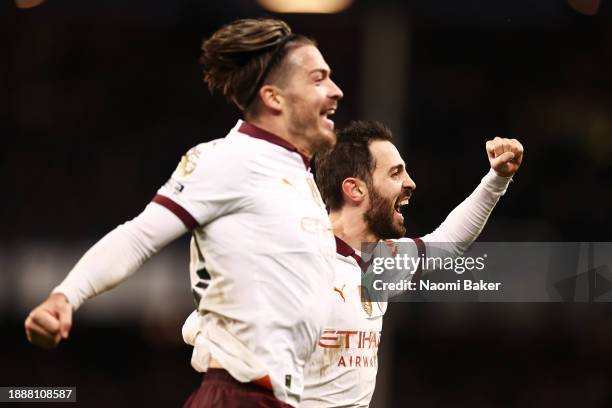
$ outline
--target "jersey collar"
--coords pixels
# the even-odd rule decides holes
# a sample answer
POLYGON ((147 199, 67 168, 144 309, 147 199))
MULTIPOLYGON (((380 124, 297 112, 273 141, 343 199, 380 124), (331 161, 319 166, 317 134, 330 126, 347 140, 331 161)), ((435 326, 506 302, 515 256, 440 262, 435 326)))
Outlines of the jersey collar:
POLYGON ((347 257, 353 257, 363 272, 367 271, 368 264, 357 254, 355 250, 339 237, 335 236, 337 253, 341 255, 347 257))
POLYGON ((287 141, 274 134, 245 121, 243 121, 238 130, 239 132, 255 138, 261 139, 271 143, 275 144, 284 148, 292 152, 298 153, 301 157, 307 170, 309 169, 310 165, 310 161, 308 157, 302 153, 297 150, 297 148, 287 141))
POLYGON ((344 241, 338 237, 336 235, 335 237, 336 245, 336 249, 337 253, 341 255, 346 257, 350 256, 355 253, 355 250, 344 241))

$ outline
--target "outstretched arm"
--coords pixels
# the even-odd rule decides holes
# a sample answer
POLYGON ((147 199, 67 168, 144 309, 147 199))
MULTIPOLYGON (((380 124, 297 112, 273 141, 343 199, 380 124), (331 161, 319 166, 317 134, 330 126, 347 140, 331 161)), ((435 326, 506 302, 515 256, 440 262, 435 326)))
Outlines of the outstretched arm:
POLYGON ((87 251, 60 285, 55 288, 47 299, 30 313, 25 322, 26 335, 30 342, 44 348, 55 347, 61 340, 67 338, 72 324, 72 311, 77 309, 84 301, 114 287, 132 274, 147 259, 166 245, 186 232, 187 228, 172 212, 155 203, 150 203, 141 214, 132 220, 114 229, 87 251))

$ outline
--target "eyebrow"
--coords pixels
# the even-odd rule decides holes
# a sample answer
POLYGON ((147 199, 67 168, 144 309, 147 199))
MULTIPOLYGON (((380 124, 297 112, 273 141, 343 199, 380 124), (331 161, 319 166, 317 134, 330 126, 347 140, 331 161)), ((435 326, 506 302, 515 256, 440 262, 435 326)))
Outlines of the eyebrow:
POLYGON ((322 68, 318 68, 310 71, 309 74, 310 75, 317 73, 321 73, 324 75, 331 76, 331 70, 329 69, 322 68))

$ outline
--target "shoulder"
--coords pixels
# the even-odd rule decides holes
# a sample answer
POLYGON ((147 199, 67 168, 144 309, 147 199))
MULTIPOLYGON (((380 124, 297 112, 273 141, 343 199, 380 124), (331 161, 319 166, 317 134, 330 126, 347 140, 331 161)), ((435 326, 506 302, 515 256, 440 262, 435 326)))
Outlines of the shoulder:
POLYGON ((195 156, 196 160, 201 157, 210 160, 216 160, 221 161, 231 156, 239 157, 244 155, 243 149, 240 148, 240 144, 236 139, 233 134, 229 134, 228 136, 199 144, 189 149, 185 155, 186 156, 195 156))
POLYGON ((192 174, 197 175, 224 174, 228 175, 239 173, 241 168, 245 168, 245 164, 249 159, 249 155, 247 150, 239 147, 233 140, 225 137, 196 145, 185 152, 181 158, 174 174, 182 178, 190 176, 192 174))

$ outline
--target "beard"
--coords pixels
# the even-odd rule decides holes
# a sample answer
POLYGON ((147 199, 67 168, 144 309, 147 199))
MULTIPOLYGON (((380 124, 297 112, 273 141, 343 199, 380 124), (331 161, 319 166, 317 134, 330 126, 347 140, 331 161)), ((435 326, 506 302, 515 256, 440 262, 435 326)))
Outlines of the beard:
POLYGON ((335 130, 322 129, 320 122, 321 119, 319 113, 310 112, 300 107, 297 100, 289 111, 289 130, 292 134, 302 136, 309 144, 312 154, 331 148, 336 144, 336 137, 335 130))
POLYGON ((405 226, 394 221, 394 207, 395 201, 382 197, 376 189, 372 187, 369 194, 370 202, 370 206, 363 216, 365 221, 371 232, 375 234, 378 239, 398 239, 404 237, 406 230, 405 226))

